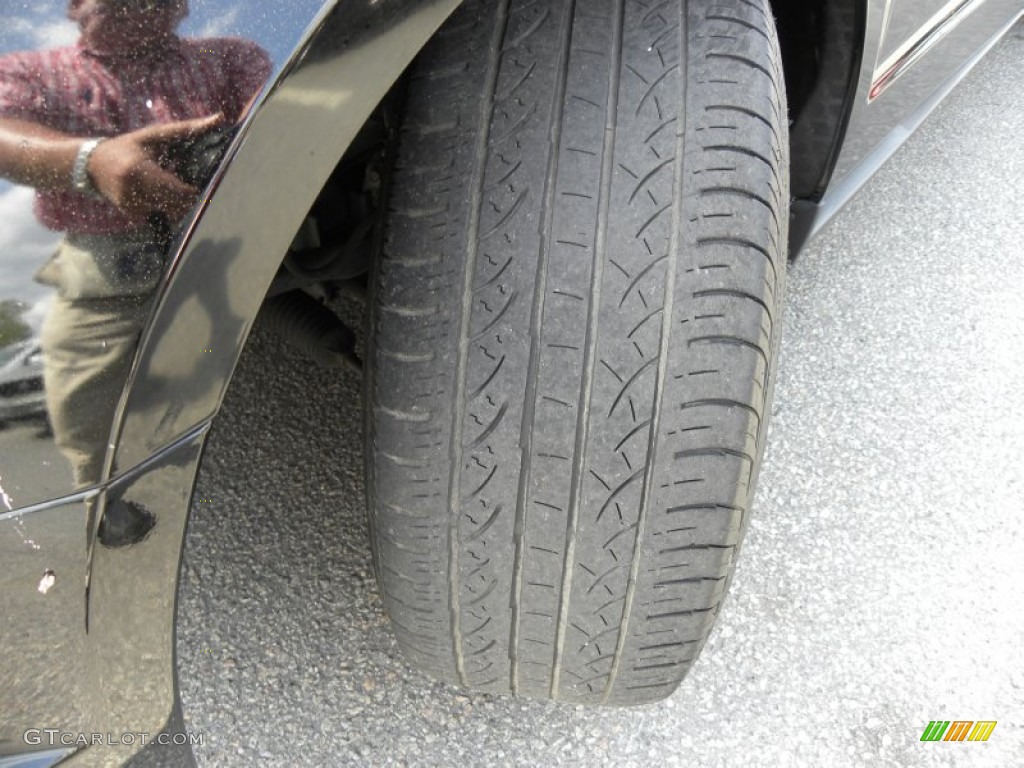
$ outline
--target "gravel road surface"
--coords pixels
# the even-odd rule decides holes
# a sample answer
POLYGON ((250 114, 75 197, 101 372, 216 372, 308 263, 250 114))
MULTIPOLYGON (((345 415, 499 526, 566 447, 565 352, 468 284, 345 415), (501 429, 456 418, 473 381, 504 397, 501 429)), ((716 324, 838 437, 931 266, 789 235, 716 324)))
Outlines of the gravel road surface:
POLYGON ((257 327, 208 446, 187 541, 178 643, 186 718, 206 740, 197 757, 204 766, 785 766, 1024 765, 1024 151, 1024 27, 1019 24, 792 267, 781 368, 771 438, 756 509, 729 599, 701 659, 675 695, 659 705, 629 710, 587 710, 564 705, 467 695, 412 673, 400 657, 374 585, 364 521, 359 380, 353 375, 324 373, 257 327), (998 726, 985 744, 920 743, 923 727, 935 720, 998 720, 998 726))

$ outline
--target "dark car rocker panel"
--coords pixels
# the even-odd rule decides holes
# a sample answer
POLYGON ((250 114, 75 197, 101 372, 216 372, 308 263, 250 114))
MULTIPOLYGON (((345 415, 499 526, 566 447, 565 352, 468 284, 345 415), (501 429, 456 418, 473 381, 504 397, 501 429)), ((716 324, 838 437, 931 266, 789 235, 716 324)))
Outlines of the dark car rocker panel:
MULTIPOLYGON (((0 756, 21 756, 3 765, 49 765, 71 754, 71 764, 98 764, 134 760, 133 764, 171 764, 192 759, 187 744, 102 743, 93 745, 25 739, 30 729, 47 728, 69 733, 183 733, 176 697, 173 632, 177 571, 193 485, 205 439, 256 316, 293 237, 337 162, 414 56, 458 5, 458 0, 343 0, 290 5, 287 29, 265 29, 265 44, 277 39, 279 68, 246 117, 194 216, 174 244, 112 425, 102 482, 94 488, 76 489, 61 469, 25 465, 29 432, 0 433, 0 589, 4 620, 0 624, 0 756), (98 532, 108 509, 148 510, 145 535, 130 548, 107 546, 98 532)), ((794 203, 791 239, 795 250, 828 221, 1002 33, 1024 12, 1018 0, 992 0, 914 5, 906 0, 835 2, 838 14, 821 14, 816 34, 830 37, 819 58, 800 54, 801 35, 785 33, 801 4, 777 0, 784 60, 821 67, 821 82, 786 75, 803 96, 792 127, 794 203), (841 96, 816 86, 841 84, 841 96), (851 40, 853 49, 834 48, 851 40)), ((281 5, 260 1, 245 4, 251 19, 278 19, 281 5)), ((31 280, 11 271, 0 254, 0 275, 19 289, 31 280)), ((10 297, 5 284, 1 298, 39 303, 39 295, 10 297)), ((13 50, 6 31, 1 31, 0 51, 13 50)))

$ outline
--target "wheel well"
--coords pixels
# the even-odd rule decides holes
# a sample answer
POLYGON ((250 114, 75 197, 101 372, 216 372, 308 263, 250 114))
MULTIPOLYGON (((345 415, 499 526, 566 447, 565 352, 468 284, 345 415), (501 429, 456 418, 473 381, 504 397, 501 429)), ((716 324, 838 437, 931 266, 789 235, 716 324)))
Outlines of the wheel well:
POLYGON ((780 41, 789 108, 791 155, 791 192, 794 199, 819 200, 827 187, 843 137, 856 89, 864 44, 866 0, 770 0, 775 15, 780 41))
MULTIPOLYGON (((827 186, 842 142, 857 83, 863 47, 866 0, 769 0, 776 19, 784 68, 790 124, 790 182, 793 199, 819 201, 827 186)), ((370 117, 320 193, 269 292, 271 296, 321 285, 329 280, 361 280, 368 267, 369 250, 361 253, 353 237, 369 214, 367 208, 352 204, 363 192, 366 176, 380 177, 372 163, 381 163, 388 134, 393 141, 396 116, 401 110, 404 86, 402 77, 370 117), (309 246, 302 234, 312 227, 314 247, 309 246), (322 230, 325 224, 333 228, 333 233, 322 230)), ((366 230, 363 245, 379 237, 379 231, 366 230)), ((378 199, 372 208, 378 216, 385 201, 378 199)), ((378 189, 378 198, 385 194, 387 189, 378 189)))

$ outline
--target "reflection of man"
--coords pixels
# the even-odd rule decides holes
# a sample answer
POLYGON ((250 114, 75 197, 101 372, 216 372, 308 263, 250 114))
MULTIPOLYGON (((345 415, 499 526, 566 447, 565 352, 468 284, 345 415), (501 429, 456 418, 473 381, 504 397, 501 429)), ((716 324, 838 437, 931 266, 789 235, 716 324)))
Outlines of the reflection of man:
POLYGON ((0 176, 36 188, 36 214, 44 226, 67 233, 62 246, 36 278, 57 288, 58 293, 42 331, 48 407, 58 445, 71 461, 77 487, 99 481, 112 418, 164 260, 162 240, 150 222, 163 218, 177 223, 194 204, 199 191, 176 178, 166 156, 170 146, 218 125, 237 121, 270 73, 268 57, 256 44, 238 39, 180 39, 174 32, 188 12, 188 0, 70 0, 68 16, 78 24, 82 34, 76 46, 46 51, 17 53, 0 57, 0 176))

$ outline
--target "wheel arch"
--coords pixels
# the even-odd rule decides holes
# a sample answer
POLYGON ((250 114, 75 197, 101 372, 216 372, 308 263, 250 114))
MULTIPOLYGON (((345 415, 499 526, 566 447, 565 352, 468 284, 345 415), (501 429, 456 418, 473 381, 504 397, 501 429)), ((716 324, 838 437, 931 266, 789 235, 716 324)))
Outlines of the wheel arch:
POLYGON ((222 401, 256 315, 291 240, 329 176, 358 131, 419 50, 460 2, 456 0, 342 0, 327 5, 280 75, 254 107, 229 158, 217 173, 199 216, 184 235, 143 335, 118 414, 114 449, 108 456, 107 476, 114 476, 134 467, 214 417, 222 401))
MULTIPOLYGON (((798 0, 770 0, 777 21, 790 109, 791 195, 796 200, 819 201, 827 189, 844 137, 856 94, 865 43, 867 8, 867 0, 815 0, 809 3, 798 0)), ((790 241, 796 247, 802 243, 790 241)))
MULTIPOLYGON (((249 331, 288 244, 333 169, 360 128, 417 53, 460 2, 456 0, 394 0, 370 3, 341 0, 328 6, 248 120, 236 151, 218 174, 202 212, 185 237, 142 340, 119 414, 118 440, 109 461, 110 475, 131 468, 215 416, 249 331)), ((818 0, 810 6, 793 0, 770 0, 778 24, 790 105, 792 197, 817 201, 825 191, 842 141, 854 96, 863 45, 866 0, 818 0)))

